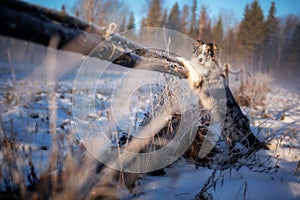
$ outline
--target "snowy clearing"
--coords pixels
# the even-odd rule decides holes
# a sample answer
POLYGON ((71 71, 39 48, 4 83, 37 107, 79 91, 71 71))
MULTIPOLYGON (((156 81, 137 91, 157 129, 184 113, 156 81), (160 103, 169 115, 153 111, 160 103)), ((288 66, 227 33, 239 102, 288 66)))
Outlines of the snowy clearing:
MULTIPOLYGON (((202 197, 214 199, 300 199, 300 86, 287 87, 277 83, 272 86, 272 90, 267 96, 264 106, 255 109, 243 107, 244 111, 251 121, 253 133, 260 139, 271 143, 271 150, 267 151, 261 150, 252 154, 248 157, 241 159, 228 168, 220 170, 198 166, 189 162, 183 157, 164 169, 167 174, 160 176, 143 175, 131 192, 125 192, 121 198, 128 199, 156 199, 160 198, 169 199, 193 199, 202 191, 202 197)), ((17 164, 25 177, 27 184, 32 182, 26 177, 32 175, 31 162, 34 166, 34 172, 38 177, 48 168, 53 140, 50 131, 49 122, 51 102, 50 97, 54 95, 57 108, 55 121, 56 125, 55 130, 59 138, 56 142, 60 148, 60 154, 62 158, 67 157, 70 152, 70 146, 81 151, 80 139, 76 134, 72 112, 72 105, 73 85, 77 71, 83 59, 82 55, 51 50, 47 52, 43 47, 34 46, 35 51, 40 48, 41 55, 28 54, 34 56, 45 57, 50 54, 54 54, 56 59, 52 81, 48 82, 49 73, 47 66, 53 64, 48 62, 34 63, 33 60, 43 61, 48 59, 20 59, 15 63, 13 57, 10 62, 4 59, 0 60, 0 100, 1 120, 6 137, 13 141, 20 159, 16 158, 17 164), (10 72, 12 66, 14 73, 10 72)), ((110 67, 103 76, 95 92, 97 114, 88 116, 104 126, 108 123, 107 112, 110 107, 110 99, 117 80, 123 73, 119 67, 110 67)), ((150 89, 145 86, 132 100, 136 105, 137 120, 140 124, 152 99, 146 95, 150 89)), ((1 191, 9 182, 9 176, 5 160, 3 148, 0 152, 1 168, 1 191)), ((102 66, 96 66, 100 68, 106 66, 105 61, 102 66)), ((159 85, 156 90, 160 90, 159 85)))

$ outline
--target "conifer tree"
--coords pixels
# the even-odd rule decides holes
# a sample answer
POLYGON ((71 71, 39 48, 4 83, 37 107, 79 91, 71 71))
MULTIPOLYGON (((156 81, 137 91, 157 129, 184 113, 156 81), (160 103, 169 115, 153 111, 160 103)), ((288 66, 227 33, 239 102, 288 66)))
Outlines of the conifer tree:
POLYGON ((169 17, 168 15, 168 20, 166 26, 168 28, 173 30, 180 31, 181 26, 180 19, 179 7, 177 1, 173 6, 171 10, 169 17))
POLYGON ((279 63, 279 40, 280 42, 279 35, 279 21, 275 16, 276 10, 275 6, 275 2, 272 2, 267 19, 265 23, 265 34, 263 50, 263 61, 264 67, 268 70, 276 68, 279 63))
POLYGON ((121 32, 127 31, 126 30, 126 24, 127 22, 126 15, 123 15, 122 18, 121 23, 119 25, 118 31, 121 32))
POLYGON ((185 5, 182 10, 182 15, 180 20, 181 22, 181 26, 180 31, 183 33, 188 34, 187 26, 188 24, 189 11, 189 7, 186 5, 185 5))
POLYGON ((211 42, 213 40, 212 36, 211 23, 206 10, 206 7, 202 6, 198 26, 198 39, 203 40, 207 42, 211 42))
POLYGON ((300 50, 300 23, 299 21, 295 28, 292 35, 291 42, 290 46, 288 51, 287 62, 289 68, 288 72, 290 77, 292 74, 296 74, 300 75, 300 56, 299 58, 300 50))
POLYGON ((135 28, 135 23, 134 14, 135 13, 131 12, 128 24, 127 26, 127 30, 130 30, 135 28))
POLYGON ((204 29, 203 35, 202 39, 205 41, 209 42, 213 42, 213 37, 211 25, 211 21, 209 18, 208 21, 204 29))
POLYGON ((235 65, 235 53, 236 48, 232 48, 235 46, 235 37, 234 30, 231 28, 230 27, 227 31, 226 35, 223 42, 222 49, 223 49, 222 54, 222 61, 228 63, 232 64, 230 65, 235 65))
POLYGON ((145 24, 148 27, 160 27, 161 25, 161 0, 151 0, 150 3, 148 14, 146 19, 145 24))
POLYGON ((211 23, 209 18, 207 14, 206 7, 202 6, 199 20, 198 24, 198 36, 197 36, 199 40, 204 40, 206 42, 212 42, 213 40, 212 36, 211 23))
POLYGON ((198 37, 203 38, 205 26, 207 26, 207 17, 206 10, 204 6, 201 7, 201 12, 198 25, 198 37))
MULTIPOLYGON (((291 45, 292 46, 294 36, 294 32, 296 29, 297 24, 299 23, 299 19, 298 17, 293 15, 289 15, 282 23, 280 38, 280 47, 279 49, 281 53, 279 54, 280 56, 280 65, 278 66, 284 66, 288 67, 291 66, 292 60, 290 60, 290 53, 294 53, 292 51, 291 45)), ((279 71, 283 69, 282 67, 278 67, 278 70, 276 71, 279 71)))
POLYGON ((146 18, 142 18, 141 23, 141 28, 143 28, 147 27, 147 19, 146 18))
POLYGON ((241 64, 248 65, 254 67, 253 69, 258 69, 261 62, 261 54, 263 43, 265 31, 265 26, 263 13, 261 8, 257 0, 254 0, 250 6, 247 4, 245 9, 243 21, 240 24, 239 29, 237 35, 237 40, 239 56, 242 62, 241 64))
POLYGON ((167 23, 168 19, 168 14, 167 9, 164 9, 161 22, 161 27, 165 27, 167 23))
POLYGON ((217 45, 222 46, 223 40, 223 25, 221 16, 220 16, 216 24, 213 28, 212 30, 213 40, 217 45))
POLYGON ((61 11, 62 13, 66 13, 66 6, 63 4, 61 7, 61 11))
POLYGON ((191 21, 190 25, 189 32, 190 37, 194 38, 195 40, 197 36, 197 29, 196 25, 197 21, 196 18, 197 2, 198 1, 194 0, 193 3, 193 5, 191 9, 192 16, 191 17, 191 21))

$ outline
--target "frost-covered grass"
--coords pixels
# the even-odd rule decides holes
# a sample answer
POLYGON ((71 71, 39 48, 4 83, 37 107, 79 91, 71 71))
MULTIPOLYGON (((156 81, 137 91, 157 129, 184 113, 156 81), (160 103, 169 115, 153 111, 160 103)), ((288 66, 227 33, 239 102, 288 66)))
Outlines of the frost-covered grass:
POLYGON ((272 89, 266 96, 264 108, 261 106, 255 109, 247 107, 242 107, 243 111, 247 113, 252 123, 251 128, 254 134, 260 139, 270 143, 270 150, 266 151, 262 150, 254 153, 247 157, 241 158, 236 163, 232 164, 229 168, 221 169, 202 167, 193 164, 181 159, 166 169, 166 175, 162 177, 146 177, 142 179, 141 191, 148 191, 134 199, 155 199, 164 196, 170 199, 209 199, 298 199, 300 196, 300 176, 299 172, 300 148, 300 110, 299 93, 294 90, 288 90, 280 85, 273 83, 272 89), (266 112, 271 117, 264 118, 266 112), (281 117, 283 112, 285 117, 281 117))
MULTIPOLYGON (((104 197, 127 199, 191 199, 195 198, 210 199, 300 199, 300 172, 298 165, 300 158, 300 114, 299 89, 289 90, 277 84, 270 84, 270 79, 265 74, 259 74, 247 83, 244 91, 251 100, 250 106, 241 108, 251 121, 251 128, 253 132, 259 139, 270 143, 270 151, 259 150, 247 157, 243 157, 233 164, 226 167, 219 166, 217 162, 207 166, 200 166, 183 157, 160 171, 154 173, 138 174, 133 174, 117 171, 105 166, 95 159, 86 149, 77 133, 72 111, 73 97, 74 92, 85 93, 84 87, 81 91, 74 91, 73 84, 78 67, 82 60, 81 55, 65 54, 57 60, 69 60, 65 57, 76 59, 67 63, 56 62, 66 67, 55 72, 55 82, 50 84, 44 79, 47 74, 43 64, 33 68, 26 72, 21 71, 27 64, 15 70, 16 82, 13 81, 9 70, 0 75, 0 123, 0 197, 47 199, 93 199, 104 197)), ((106 72, 98 83, 93 96, 96 103, 95 112, 88 115, 89 119, 93 119, 102 127, 106 126, 110 121, 107 114, 111 107, 110 101, 116 82, 123 72, 118 67, 106 72)), ((141 125, 147 113, 152 109, 154 96, 163 89, 159 86, 154 90, 150 90, 150 85, 145 85, 133 93, 130 99, 131 111, 136 114, 127 120, 135 122, 137 127, 141 125)), ((123 136, 120 129, 114 129, 119 134, 112 138, 117 143, 123 136)), ((5 67, 5 63, 1 61, 1 67, 5 67)))
POLYGON ((253 107, 255 110, 256 106, 262 106, 265 104, 266 96, 272 89, 272 83, 273 79, 271 75, 265 73, 257 72, 258 73, 253 73, 252 75, 242 82, 237 82, 232 85, 231 88, 233 91, 235 98, 239 104, 241 106, 253 107))

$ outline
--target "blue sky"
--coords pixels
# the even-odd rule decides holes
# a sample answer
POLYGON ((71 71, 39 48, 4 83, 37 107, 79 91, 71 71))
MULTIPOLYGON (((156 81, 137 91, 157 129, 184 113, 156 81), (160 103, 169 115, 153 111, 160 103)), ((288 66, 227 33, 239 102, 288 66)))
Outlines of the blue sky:
MULTIPOLYGON (((241 20, 243 17, 243 15, 246 4, 250 4, 254 0, 198 0, 198 9, 202 5, 207 6, 209 15, 212 19, 216 19, 220 14, 229 13, 233 15, 236 20, 241 20)), ((284 16, 290 14, 294 14, 300 16, 300 0, 258 0, 264 12, 264 14, 266 17, 272 1, 275 1, 276 6, 277 10, 277 16, 284 16)), ((145 16, 147 11, 145 7, 147 6, 147 0, 124 0, 128 5, 129 9, 133 10, 138 24, 140 15, 140 18, 145 16)), ((42 5, 51 8, 60 9, 62 4, 65 4, 68 11, 77 0, 24 0, 32 3, 42 5)), ((175 1, 168 0, 164 0, 163 8, 171 8, 175 1)), ((179 5, 181 6, 185 4, 192 5, 193 0, 178 0, 179 5)))

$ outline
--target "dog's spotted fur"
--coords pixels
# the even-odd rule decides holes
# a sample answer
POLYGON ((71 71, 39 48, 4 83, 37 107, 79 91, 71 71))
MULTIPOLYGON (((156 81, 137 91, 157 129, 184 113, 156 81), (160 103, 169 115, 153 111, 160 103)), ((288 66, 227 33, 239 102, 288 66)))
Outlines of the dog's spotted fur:
MULTIPOLYGON (((221 90, 225 88, 226 99, 220 99, 218 100, 226 102, 226 115, 223 129, 222 136, 231 150, 234 147, 235 143, 240 142, 249 149, 263 148, 267 149, 266 145, 258 140, 251 131, 249 119, 244 115, 234 98, 229 88, 225 83, 225 77, 223 74, 222 68, 219 65, 216 58, 216 54, 217 46, 211 43, 207 44, 202 41, 198 41, 194 46, 194 52, 192 60, 196 61, 201 67, 206 67, 210 70, 203 77, 204 81, 202 82, 212 81, 218 77, 223 79, 223 85, 214 85, 212 89, 216 90, 220 89, 221 90)), ((210 109, 209 105, 205 105, 209 98, 209 90, 206 84, 203 85, 199 84, 199 97, 201 101, 202 107, 210 109)))
POLYGON ((216 56, 216 51, 218 48, 216 44, 211 43, 207 44, 204 42, 200 40, 199 39, 195 45, 194 43, 193 56, 192 60, 195 61, 201 65, 203 65, 209 67, 211 66, 213 62, 217 63, 216 56))

